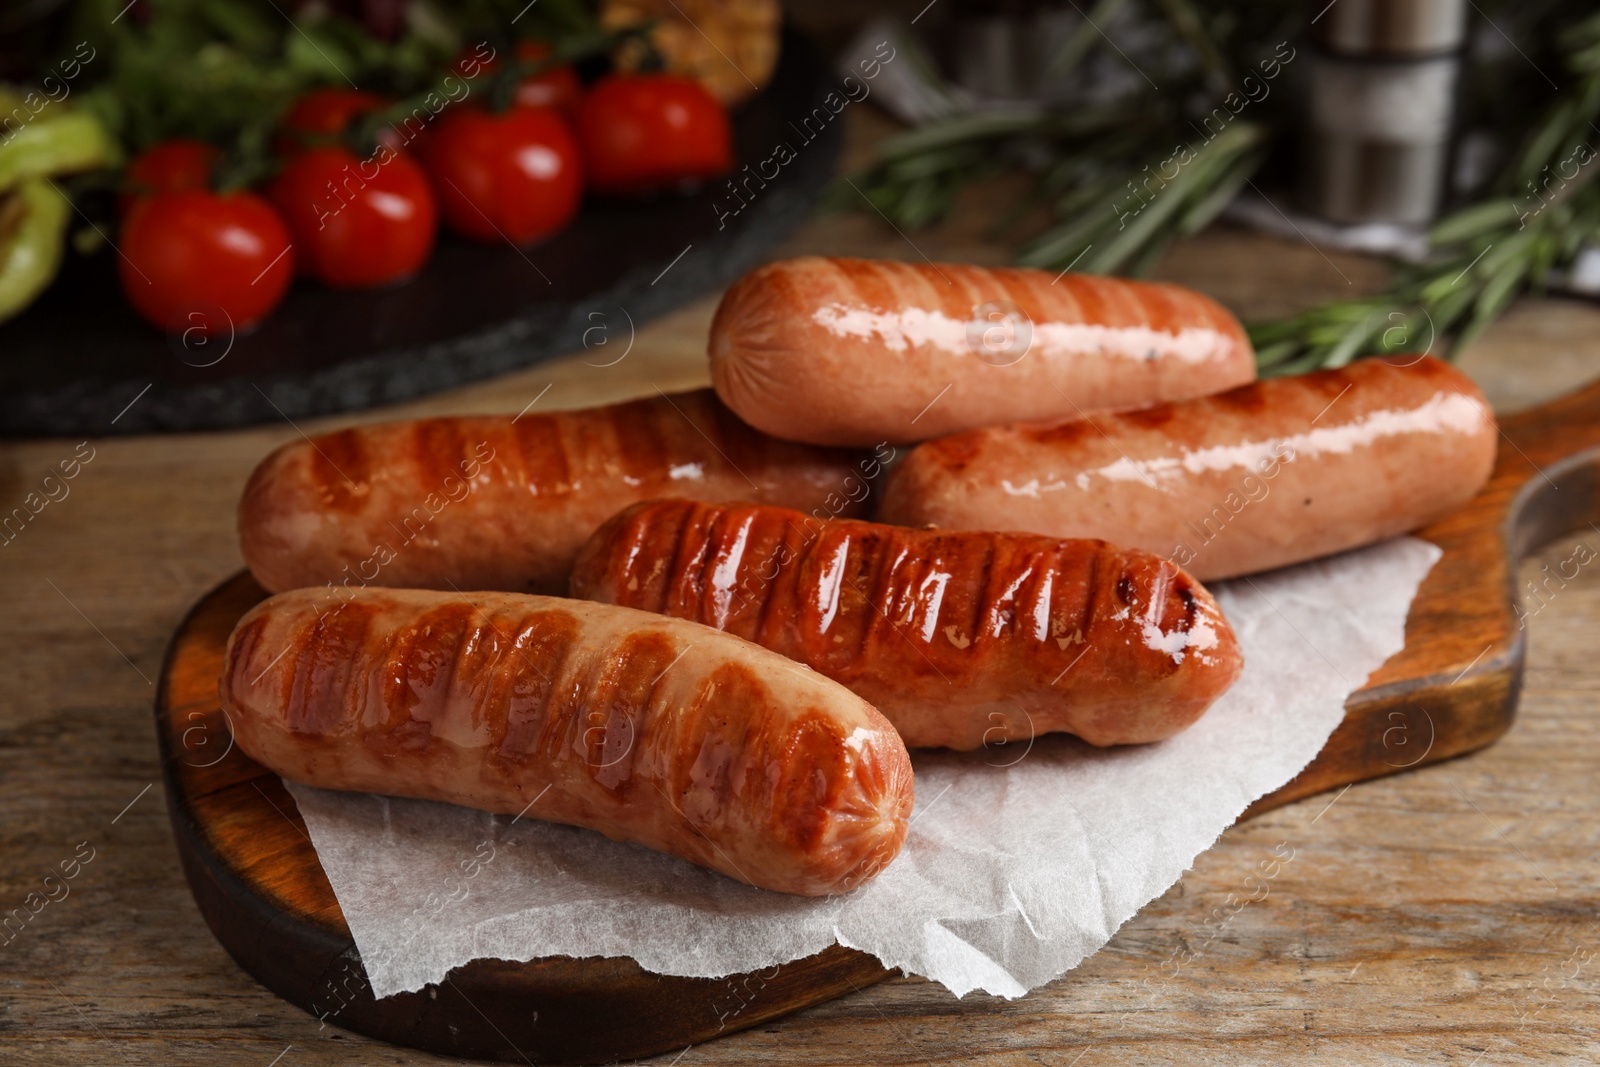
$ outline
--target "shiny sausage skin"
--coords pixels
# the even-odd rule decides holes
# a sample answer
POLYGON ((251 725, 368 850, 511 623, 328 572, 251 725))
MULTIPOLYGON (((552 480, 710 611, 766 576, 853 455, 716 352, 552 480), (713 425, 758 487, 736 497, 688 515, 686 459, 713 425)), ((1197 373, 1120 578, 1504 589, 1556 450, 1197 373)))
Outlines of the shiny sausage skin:
POLYGON ((644 498, 682 496, 713 500, 748 499, 811 510, 834 497, 854 472, 855 455, 776 441, 744 425, 706 390, 575 411, 511 416, 436 418, 359 427, 285 445, 256 467, 241 500, 238 519, 242 555, 259 582, 270 591, 331 584, 344 589, 368 585, 548 593, 563 592, 573 555, 598 525, 621 508, 644 498))
POLYGON ((727 291, 715 315, 709 345, 713 382, 720 397, 748 423, 778 437, 832 446, 914 441, 999 423, 1078 417, 1087 412, 1138 407, 1218 392, 1255 379, 1253 348, 1235 316, 1210 298, 1177 286, 1032 270, 804 256, 767 265, 741 278, 727 291))
POLYGON ((581 552, 572 574, 572 595, 688 618, 749 639, 837 680, 879 708, 909 745, 964 749, 1064 730, 1100 746, 1161 740, 1185 729, 1236 680, 1243 663, 1231 629, 1206 590, 1169 562, 1095 541, 1064 541, 1023 534, 927 532, 852 520, 820 521, 783 508, 662 501, 635 505, 602 527, 581 552))
POLYGON ((239 748, 283 777, 321 787, 423 798, 580 826, 670 853, 752 885, 805 896, 847 891, 876 875, 901 849, 913 800, 912 772, 905 746, 878 711, 842 687, 755 645, 689 623, 598 604, 506 593, 453 594, 413 590, 360 589, 347 598, 304 588, 272 597, 243 616, 229 642, 219 690, 239 748))
POLYGON ((1009 426, 969 432, 917 446, 892 473, 878 516, 884 522, 955 529, 1009 529, 1061 537, 1097 537, 1164 555, 1204 581, 1258 572, 1361 546, 1426 525, 1461 507, 1484 485, 1495 461, 1497 430, 1491 409, 1470 378, 1430 356, 1366 360, 1339 369, 1260 382, 1211 397, 1070 423, 1009 426))

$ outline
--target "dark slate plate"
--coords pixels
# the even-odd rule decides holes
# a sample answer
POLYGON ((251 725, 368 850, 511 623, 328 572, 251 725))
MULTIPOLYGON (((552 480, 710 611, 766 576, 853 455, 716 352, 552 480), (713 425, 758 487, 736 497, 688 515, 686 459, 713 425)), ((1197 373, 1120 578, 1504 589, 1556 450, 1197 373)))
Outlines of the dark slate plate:
POLYGON ((763 253, 802 222, 835 168, 843 118, 799 128, 833 83, 828 65, 811 44, 786 32, 779 66, 770 85, 733 115, 746 207, 719 181, 697 192, 638 203, 591 201, 568 229, 530 250, 472 244, 445 236, 425 271, 408 283, 381 291, 339 292, 300 282, 271 317, 251 334, 187 345, 148 328, 126 305, 115 279, 115 253, 71 258, 56 284, 20 317, 0 326, 0 433, 13 436, 206 430, 340 412, 396 402, 484 378, 587 346, 597 366, 619 358, 638 325, 732 280, 761 261, 763 253), (781 142, 796 154, 770 181, 751 176, 781 142))

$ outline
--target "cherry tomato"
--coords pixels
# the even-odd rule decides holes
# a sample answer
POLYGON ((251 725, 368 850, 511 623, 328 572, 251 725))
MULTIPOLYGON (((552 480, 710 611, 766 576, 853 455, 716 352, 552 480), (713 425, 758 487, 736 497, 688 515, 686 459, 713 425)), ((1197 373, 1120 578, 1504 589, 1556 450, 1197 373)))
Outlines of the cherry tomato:
POLYGON ((175 333, 227 336, 257 324, 282 300, 294 276, 294 256, 287 228, 272 206, 260 196, 245 192, 221 195, 207 191, 176 191, 143 198, 131 210, 122 229, 119 270, 123 290, 135 309, 156 327, 175 333))
POLYGON ((447 109, 427 141, 425 160, 439 196, 441 212, 451 229, 465 237, 491 242, 506 239, 517 245, 529 244, 562 228, 576 213, 583 193, 578 148, 564 121, 552 109, 513 107, 498 116, 466 103, 447 109))
MULTIPOLYGON (((570 120, 575 119, 582 94, 581 85, 575 71, 570 65, 560 64, 524 78, 519 82, 513 101, 515 105, 526 107, 554 107, 570 120)), ((476 50, 463 50, 453 65, 456 72, 475 81, 491 78, 499 66, 499 56, 483 61, 476 50)), ((551 53, 551 47, 542 40, 524 39, 515 44, 515 56, 519 62, 535 62, 546 59, 551 53)))
MULTIPOLYGON (((576 73, 570 65, 563 64, 545 69, 539 73, 523 78, 519 83, 514 99, 515 105, 527 107, 553 107, 569 119, 574 119, 581 100, 581 87, 576 73)), ((538 62, 550 56, 550 46, 542 41, 528 39, 520 41, 514 46, 517 60, 524 62, 538 62)))
POLYGON ((272 184, 270 194, 292 233, 301 272, 334 287, 368 287, 390 283, 414 274, 426 262, 434 246, 438 215, 437 202, 424 169, 407 154, 383 147, 365 161, 344 147, 328 146, 304 150, 289 161, 272 184))
POLYGON ((582 101, 576 125, 590 187, 606 193, 631 194, 662 188, 687 180, 714 177, 731 171, 733 158, 731 128, 725 109, 696 80, 673 74, 616 74, 599 81, 582 101))
POLYGON ((281 121, 281 133, 273 142, 275 151, 282 155, 289 155, 303 148, 327 143, 346 131, 355 120, 385 106, 389 100, 375 93, 339 88, 324 88, 311 91, 300 97, 290 108, 281 121))
POLYGON ((125 215, 139 197, 155 193, 185 190, 202 190, 208 188, 213 168, 222 155, 221 150, 212 145, 195 140, 176 138, 158 143, 135 158, 127 167, 123 179, 129 190, 118 195, 119 212, 125 215))

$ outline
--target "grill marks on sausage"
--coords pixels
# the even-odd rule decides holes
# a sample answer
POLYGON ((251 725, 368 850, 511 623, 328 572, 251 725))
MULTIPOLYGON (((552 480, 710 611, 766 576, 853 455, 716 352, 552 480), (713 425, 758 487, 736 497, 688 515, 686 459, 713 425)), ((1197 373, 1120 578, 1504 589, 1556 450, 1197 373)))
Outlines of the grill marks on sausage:
POLYGON ((604 657, 594 659, 588 676, 568 691, 583 694, 581 705, 562 709, 568 721, 564 724, 565 743, 583 762, 594 782, 618 797, 625 796, 634 785, 635 764, 651 741, 647 735, 663 720, 671 719, 672 709, 660 698, 660 688, 681 651, 669 635, 647 631, 624 636, 604 657))
POLYGON ((1087 321, 1083 304, 1084 286, 1082 276, 1069 274, 1061 277, 1050 287, 1054 305, 1053 309, 1060 322, 1082 322, 1087 321))
POLYGON ((1263 382, 1255 382, 1208 397, 1204 402, 1211 404, 1220 409, 1246 416, 1259 416, 1266 411, 1268 404, 1268 392, 1273 386, 1263 382))
POLYGON ((859 471, 860 454, 774 441, 742 425, 707 390, 576 412, 431 419, 345 430, 281 448, 254 472, 240 505, 239 522, 246 559, 263 583, 279 591, 359 576, 374 585, 546 590, 564 580, 572 552, 604 517, 637 500, 668 496, 770 500, 810 507, 859 471))
POLYGON ((778 658, 677 623, 545 598, 367 589, 335 611, 320 611, 313 590, 296 590, 261 605, 231 637, 222 705, 239 715, 241 744, 282 773, 334 788, 377 788, 400 795, 447 799, 510 813, 551 792, 535 815, 651 845, 751 881, 795 892, 822 892, 859 868, 869 876, 898 851, 911 799, 909 763, 887 725, 866 706, 778 658), (272 679, 251 691, 250 678, 265 674, 272 679))
MULTIPOLYGON (((688 529, 656 528, 629 518, 627 522, 628 562, 623 575, 626 579, 626 588, 618 602, 643 609, 672 614, 669 605, 682 598, 698 596, 698 591, 685 586, 683 577, 694 572, 692 561, 685 556, 705 551, 703 540, 689 536, 688 529)), ((637 512, 631 511, 623 514, 631 516, 637 512)))
POLYGON ((1008 295, 1009 299, 1031 317, 1043 315, 1043 309, 1049 307, 1050 293, 1049 284, 1045 281, 1042 273, 1015 271, 1005 271, 1002 284, 1008 295))
POLYGON ((620 480, 636 491, 654 491, 671 485, 670 466, 698 462, 709 477, 725 472, 727 466, 714 445, 720 435, 705 407, 705 395, 697 393, 670 398, 647 398, 596 409, 540 415, 524 414, 511 427, 523 472, 522 482, 534 496, 544 497, 569 494, 581 488, 586 479, 620 480))
POLYGON ((822 714, 813 712, 795 718, 781 737, 782 749, 764 761, 780 776, 774 791, 777 800, 773 808, 782 840, 790 846, 813 854, 833 823, 832 813, 838 806, 840 793, 852 779, 845 746, 835 724, 822 714))
MULTIPOLYGON (((1021 425, 1015 428, 1016 432, 1026 440, 1057 447, 1069 448, 1088 438, 1100 438, 1102 431, 1088 419, 1074 419, 1054 423, 1021 425)), ((921 461, 924 455, 934 462, 949 467, 949 461, 946 457, 964 451, 974 456, 981 448, 981 431, 968 431, 929 445, 919 446, 910 453, 906 462, 921 461)))
POLYGON ((1160 430, 1173 420, 1174 414, 1174 404, 1164 403, 1147 408, 1120 413, 1115 417, 1125 424, 1144 430, 1160 430))
MULTIPOLYGON (((991 538, 965 539, 970 551, 975 549, 977 561, 968 563, 964 571, 971 576, 970 581, 961 583, 965 587, 953 591, 948 621, 935 619, 936 635, 947 649, 964 649, 987 633, 992 623, 990 605, 993 599, 997 574, 997 545, 991 538)), ((936 535, 933 541, 935 555, 944 558, 964 541, 959 537, 936 535)))
POLYGON ((767 811, 770 817, 780 816, 783 805, 774 794, 785 766, 775 758, 773 718, 777 711, 772 693, 762 680, 745 665, 729 662, 719 666, 704 678, 687 704, 672 710, 674 740, 661 749, 669 759, 664 787, 674 808, 694 827, 710 827, 733 821, 732 811, 767 811), (718 708, 739 707, 743 713, 737 719, 718 712, 718 708))
POLYGON ((461 430, 462 420, 450 418, 431 418, 416 422, 409 437, 410 459, 421 478, 419 484, 429 492, 443 494, 446 478, 462 481, 462 465, 467 457, 467 449, 461 430))
POLYGON ((1061 462, 1081 463, 1091 447, 1099 447, 1105 436, 1138 443, 1142 432, 1160 431, 1164 445, 1194 452, 1213 444, 1214 426, 1245 427, 1261 425, 1268 415, 1279 414, 1297 431, 1321 417, 1323 427, 1356 419, 1373 410, 1368 397, 1383 397, 1389 387, 1384 380, 1402 374, 1414 379, 1406 388, 1407 395, 1423 394, 1435 379, 1454 393, 1460 388, 1455 373, 1448 366, 1432 359, 1404 365, 1371 358, 1349 367, 1310 373, 1293 378, 1256 382, 1181 404, 1162 404, 1139 410, 1096 414, 1089 419, 1031 424, 961 433, 921 444, 911 451, 892 477, 885 493, 897 500, 904 494, 917 495, 913 482, 919 478, 938 478, 963 473, 985 453, 985 443, 992 441, 1003 451, 1008 442, 1059 449, 1061 462), (1338 407, 1327 406, 1342 397, 1338 407))
MULTIPOLYGON (((1232 322, 1217 315, 1215 305, 1169 285, 1135 284, 1087 275, 1066 275, 1046 285, 1040 272, 946 264, 936 268, 929 265, 839 258, 827 261, 843 280, 838 290, 847 296, 847 304, 883 312, 907 306, 933 308, 955 319, 965 319, 986 302, 997 300, 1011 303, 1035 320, 1098 323, 1111 327, 1142 326, 1171 332, 1188 325, 1200 325, 1228 333, 1238 330, 1232 322)), ((769 269, 775 285, 787 281, 781 273, 769 269)))
MULTIPOLYGON (((596 784, 621 798, 633 783, 635 762, 657 708, 656 686, 679 651, 668 636, 651 632, 627 635, 602 657, 585 657, 586 673, 574 673, 580 625, 571 613, 549 610, 518 617, 491 617, 468 604, 457 602, 426 613, 401 633, 421 632, 410 659, 409 684, 422 689, 428 699, 456 694, 456 706, 467 713, 473 734, 486 737, 491 757, 503 774, 520 776, 529 768, 581 765, 596 784)), ((431 707, 425 705, 411 709, 412 720, 431 707)), ((401 734, 426 724, 426 719, 415 726, 400 725, 401 734)))
POLYGON ((1173 582, 1173 595, 1179 598, 1182 605, 1182 621, 1176 628, 1188 634, 1193 631, 1198 607, 1198 601, 1191 587, 1191 583, 1185 577, 1181 576, 1173 582))
POLYGON ((563 436, 562 428, 565 417, 560 415, 537 415, 525 414, 511 425, 516 452, 522 472, 521 483, 535 498, 569 494, 575 487, 575 476, 563 436))
POLYGON ((700 569, 697 563, 711 547, 705 539, 691 536, 695 513, 687 508, 678 512, 681 521, 675 526, 667 523, 658 529, 644 520, 642 512, 635 510, 628 522, 632 547, 626 605, 675 615, 669 606, 680 601, 698 601, 701 589, 693 584, 700 569))
POLYGON ((487 680, 482 708, 493 760, 513 767, 550 762, 564 732, 552 711, 557 707, 558 689, 569 668, 579 629, 577 619, 567 612, 543 611, 508 622, 504 647, 515 668, 510 671, 496 670, 499 657, 482 661, 480 678, 487 680))
POLYGON ((349 602, 301 621, 299 629, 287 635, 290 651, 285 657, 295 660, 289 697, 285 704, 288 729, 296 733, 319 735, 338 731, 352 724, 361 699, 356 686, 361 680, 359 666, 374 612, 365 605, 349 602))
MULTIPOLYGON (((1202 314, 1182 315, 1183 303, 1166 286, 1151 284, 1136 290, 1126 290, 1118 296, 1129 305, 1126 312, 1129 316, 1126 324, 1142 326, 1158 331, 1169 330, 1171 326, 1179 323, 1200 325, 1205 323, 1202 314)), ((1150 358, 1155 353, 1146 353, 1146 359, 1150 358)))
POLYGON ((665 750, 674 755, 668 783, 672 803, 693 826, 714 826, 728 821, 732 809, 768 812, 770 828, 784 845, 811 852, 826 835, 843 792, 852 786, 849 754, 837 724, 819 710, 792 715, 782 729, 774 728, 779 711, 769 687, 747 666, 726 662, 705 677, 687 705, 675 711, 677 741, 665 750), (745 709, 737 721, 715 711, 718 706, 745 709))
POLYGON ((781 628, 787 624, 787 615, 799 606, 796 597, 797 562, 801 555, 800 545, 789 528, 776 524, 756 522, 751 524, 735 555, 730 551, 726 564, 733 577, 733 601, 729 616, 728 631, 759 643, 765 641, 769 626, 781 628), (750 556, 756 561, 754 566, 745 565, 744 556, 750 556), (790 606, 782 613, 775 611, 778 605, 790 606))
MULTIPOLYGON (((848 669, 866 661, 873 651, 891 644, 897 647, 902 638, 887 617, 886 589, 888 581, 887 569, 892 565, 893 559, 885 550, 882 538, 868 529, 857 537, 851 537, 843 569, 847 597, 841 596, 840 609, 830 628, 837 628, 834 635, 843 638, 835 658, 843 657, 842 667, 848 669)), ((809 627, 797 628, 794 639, 799 647, 820 643, 823 635, 809 627)))
MULTIPOLYGON (((953 284, 942 285, 941 300, 946 316, 959 320, 973 317, 977 308, 990 301, 1008 301, 1016 305, 1016 295, 1004 274, 994 274, 986 286, 982 270, 970 268, 952 271, 949 267, 943 268, 953 284)), ((934 279, 929 278, 930 285, 934 279)))
MULTIPOLYGON (((719 467, 735 464, 742 470, 756 469, 758 478, 774 444, 774 439, 761 433, 742 421, 712 393, 692 394, 701 417, 692 421, 694 426, 703 430, 706 436, 727 458, 717 454, 719 467)), ((739 470, 734 470, 735 476, 740 476, 739 470)))
POLYGON ((1154 283, 1141 290, 1146 296, 1159 298, 1160 308, 1151 308, 1150 321, 1152 328, 1178 332, 1185 328, 1210 329, 1224 336, 1232 335, 1238 340, 1240 328, 1222 305, 1192 290, 1166 283, 1154 283))
POLYGON ((1090 541, 1062 542, 1034 535, 924 531, 840 519, 806 528, 804 515, 775 507, 722 507, 689 501, 661 501, 639 505, 587 550, 600 562, 661 553, 670 542, 672 570, 655 581, 635 581, 625 563, 596 563, 574 584, 573 593, 664 613, 724 628, 798 660, 846 684, 886 670, 906 675, 957 678, 991 648, 1010 647, 1016 656, 1029 657, 1047 681, 1077 659, 1094 634, 1153 621, 1168 631, 1181 616, 1180 630, 1192 626, 1197 608, 1191 580, 1160 561, 1090 541), (747 602, 726 616, 719 605, 713 575, 728 572, 747 602))
MULTIPOLYGON (((980 450, 978 439, 972 434, 957 434, 933 440, 917 447, 912 454, 941 469, 954 473, 960 473, 976 458, 980 450)), ((891 477, 886 492, 894 492, 898 479, 891 477)))
POLYGON ((669 433, 664 425, 670 420, 676 421, 682 418, 666 401, 648 399, 601 409, 608 413, 609 430, 616 442, 615 453, 622 477, 634 484, 651 485, 661 483, 665 474, 663 461, 672 457, 679 451, 668 446, 674 435, 669 433))
MULTIPOLYGON (((906 545, 897 538, 871 535, 853 539, 861 546, 864 555, 876 555, 880 563, 877 569, 878 583, 874 596, 885 625, 894 636, 885 640, 920 642, 920 617, 928 606, 928 599, 940 578, 931 559, 908 551, 906 545)), ((937 594, 942 601, 942 589, 937 594)))
MULTIPOLYGON (((381 756, 425 755, 437 735, 482 737, 502 774, 516 774, 534 766, 582 763, 595 783, 614 795, 625 796, 632 784, 639 752, 648 744, 649 723, 671 713, 660 690, 682 649, 666 634, 650 631, 625 634, 603 655, 584 658, 589 669, 579 676, 571 669, 580 626, 571 613, 549 610, 518 617, 492 617, 467 601, 451 600, 386 627, 378 609, 353 602, 302 621, 287 724, 297 733, 323 736, 359 729, 362 744, 381 756), (385 630, 373 651, 364 651, 374 628, 385 630)), ((242 645, 230 682, 236 692, 252 658, 242 645)))
POLYGON ((1098 611, 1097 598, 1100 586, 1100 572, 1105 555, 1103 542, 1095 542, 1097 548, 1084 560, 1084 576, 1083 593, 1076 625, 1076 632, 1081 635, 1089 635, 1098 611))
POLYGON ((259 679, 266 682, 266 674, 277 651, 263 653, 266 647, 264 643, 270 620, 264 615, 258 614, 241 623, 230 640, 226 675, 222 680, 222 688, 239 700, 259 679))
POLYGON ((310 465, 310 478, 324 507, 348 513, 357 511, 365 502, 369 489, 370 470, 366 445, 366 432, 358 429, 348 429, 317 438, 307 459, 310 465))
POLYGON ((1109 317, 1112 313, 1109 303, 1107 289, 1097 277, 1086 275, 1068 275, 1061 280, 1072 283, 1071 291, 1077 311, 1076 321, 1092 323, 1102 323, 1109 326, 1121 325, 1116 319, 1109 317))
MULTIPOLYGON (((887 311, 902 306, 903 296, 895 274, 908 270, 905 266, 886 261, 841 258, 829 260, 830 264, 845 277, 844 291, 851 293, 855 303, 868 308, 887 311)), ((902 274, 907 282, 914 280, 902 274)))
POLYGON ((401 751, 425 752, 431 743, 435 727, 445 725, 462 654, 475 623, 472 608, 463 602, 446 603, 418 616, 387 634, 379 663, 377 706, 369 712, 364 733, 364 743, 387 756, 401 751), (387 717, 380 725, 372 721, 372 712, 387 712, 387 717))

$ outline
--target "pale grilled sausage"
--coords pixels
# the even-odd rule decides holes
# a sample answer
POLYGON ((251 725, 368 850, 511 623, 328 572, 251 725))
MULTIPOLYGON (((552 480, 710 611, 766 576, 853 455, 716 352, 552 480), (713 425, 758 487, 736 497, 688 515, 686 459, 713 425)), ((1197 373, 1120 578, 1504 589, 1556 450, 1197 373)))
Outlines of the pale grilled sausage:
POLYGON ((572 575, 572 595, 691 619, 749 639, 832 677, 877 706, 910 745, 965 749, 1065 730, 1099 746, 1161 740, 1186 728, 1237 679, 1243 660, 1233 633, 1207 591, 1168 561, 1094 541, 1065 541, 1023 534, 928 532, 851 520, 822 521, 782 508, 661 501, 636 505, 601 527, 580 554, 572 575))
POLYGON ((585 539, 606 518, 634 501, 663 496, 756 500, 812 510, 829 502, 830 509, 854 513, 842 487, 853 483, 858 455, 777 441, 744 425, 706 390, 582 410, 512 416, 436 418, 358 427, 283 446, 257 466, 242 497, 238 519, 242 553, 257 580, 270 591, 331 584, 342 589, 368 585, 554 593, 563 591, 572 558, 585 539))
POLYGON ((1076 417, 1088 412, 1136 407, 1215 393, 1255 379, 1253 348, 1235 316, 1208 297, 1174 285, 1032 270, 805 256, 767 265, 744 276, 729 289, 716 312, 709 344, 713 383, 721 398, 748 423, 775 436, 833 446, 914 441, 998 423, 1076 417))
POLYGON ((1380 540, 1429 524, 1462 506, 1484 485, 1493 467, 1498 433, 1491 409, 1470 378, 1430 356, 1365 360, 1338 369, 1257 383, 1211 397, 1073 422, 1010 426, 973 431, 920 445, 892 472, 878 517, 885 522, 950 529, 1006 529, 1063 537, 1097 537, 1163 555, 1205 581, 1286 566, 1380 540))
POLYGON ((440 800, 494 812, 577 825, 673 854, 753 885, 803 896, 847 891, 869 879, 898 854, 914 796, 906 748, 878 711, 834 682, 748 642, 689 623, 604 605, 505 593, 458 594, 369 588, 338 598, 324 590, 302 589, 272 597, 244 616, 231 637, 219 686, 240 750, 285 778, 321 787, 440 800))

